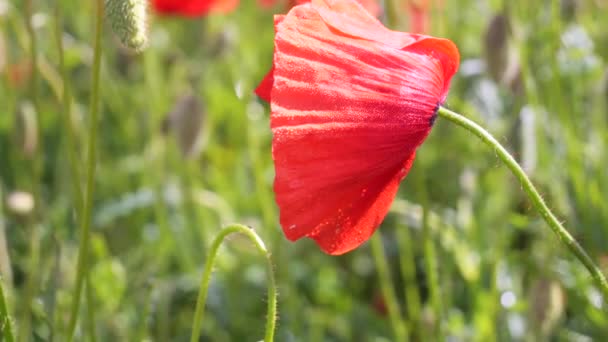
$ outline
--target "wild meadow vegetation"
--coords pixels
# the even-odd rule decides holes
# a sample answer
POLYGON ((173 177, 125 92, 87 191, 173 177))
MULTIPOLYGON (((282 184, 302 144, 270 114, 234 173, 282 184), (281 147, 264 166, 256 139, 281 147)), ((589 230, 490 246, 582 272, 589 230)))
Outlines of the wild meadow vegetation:
MULTIPOLYGON (((191 335, 201 277, 212 243, 222 227, 236 222, 250 227, 263 239, 273 266, 245 234, 231 234, 218 250, 201 323, 201 341, 256 341, 264 338, 267 321, 267 270, 273 269, 278 295, 275 341, 608 341, 608 304, 585 267, 564 247, 535 210, 518 181, 498 159, 496 153, 469 132, 439 117, 383 222, 370 241, 343 256, 328 256, 309 238, 290 243, 282 233, 272 185, 274 177, 268 107, 253 92, 273 63, 273 14, 287 12, 285 2, 266 8, 254 1, 242 1, 233 12, 196 18, 162 17, 149 13, 147 49, 138 54, 122 45, 107 20, 102 24, 99 92, 94 91, 96 1, 44 0, 0 0, 0 272, 1 278, 0 329, 6 341, 9 333, 18 341, 67 341, 75 325, 74 341, 187 341, 191 335), (73 317, 83 217, 88 204, 91 210, 87 260, 81 265, 83 288, 78 314, 73 317), (91 131, 96 142, 94 182, 88 183, 91 131), (91 106, 96 94, 100 104, 97 124, 90 130, 91 106)), ((452 82, 445 106, 483 125, 515 156, 558 218, 605 273, 608 269, 608 4, 605 0, 507 1, 429 0, 427 34, 452 39, 461 53, 461 65, 452 82)), ((382 21, 394 30, 409 31, 411 19, 406 0, 385 1, 382 21)))

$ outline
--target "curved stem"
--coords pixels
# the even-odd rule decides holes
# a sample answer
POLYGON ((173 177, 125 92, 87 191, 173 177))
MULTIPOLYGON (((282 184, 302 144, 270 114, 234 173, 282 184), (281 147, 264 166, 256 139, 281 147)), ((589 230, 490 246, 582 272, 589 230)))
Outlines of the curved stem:
POLYGON ((515 160, 498 141, 483 128, 474 122, 457 113, 443 107, 439 107, 438 115, 466 129, 474 134, 490 147, 494 148, 498 156, 517 178, 537 210, 549 226, 559 239, 570 251, 590 272, 603 296, 605 301, 608 301, 608 283, 605 276, 589 255, 562 225, 547 206, 541 196, 523 170, 515 160))
POLYGON ((259 252, 265 256, 267 261, 268 300, 266 329, 264 341, 269 342, 273 341, 276 321, 277 293, 273 267, 270 256, 270 252, 266 248, 264 243, 254 230, 246 226, 239 224, 232 224, 221 229, 213 241, 208 254, 200 286, 193 323, 193 327, 190 342, 197 342, 199 339, 205 304, 214 263, 216 257, 220 246, 226 237, 234 233, 241 233, 247 236, 255 245, 259 252))
POLYGON ((93 197, 95 176, 97 148, 97 124, 99 113, 99 104, 101 57, 101 46, 104 12, 104 0, 96 0, 95 7, 95 22, 94 57, 92 71, 92 76, 89 125, 88 138, 88 150, 86 170, 86 184, 81 215, 80 245, 77 264, 76 284, 73 295, 71 312, 68 330, 68 341, 72 341, 73 339, 78 319, 81 295, 88 269, 87 262, 93 197))

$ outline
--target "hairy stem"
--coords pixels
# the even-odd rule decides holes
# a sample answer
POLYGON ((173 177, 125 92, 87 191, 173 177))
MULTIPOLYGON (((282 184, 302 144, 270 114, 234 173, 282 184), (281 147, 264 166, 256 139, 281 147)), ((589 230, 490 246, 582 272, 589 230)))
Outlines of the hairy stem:
POLYGON ((200 286, 193 323, 193 327, 190 342, 197 342, 199 339, 205 304, 214 263, 216 257, 220 246, 226 237, 234 233, 241 233, 248 237, 255 245, 259 252, 266 257, 267 265, 268 297, 266 330, 264 341, 269 342, 273 341, 276 322, 277 290, 274 275, 273 265, 270 257, 270 253, 266 248, 263 242, 253 229, 240 224, 232 224, 221 229, 213 241, 208 254, 200 286))
POLYGON ((524 190, 539 213, 559 239, 578 260, 587 268, 603 295, 604 301, 608 301, 608 283, 605 276, 593 260, 582 247, 563 226, 547 206, 539 193, 526 174, 516 161, 498 141, 489 133, 483 128, 474 122, 461 115, 441 106, 438 111, 438 115, 468 130, 478 137, 485 143, 494 149, 498 156, 517 178, 520 182, 524 190))

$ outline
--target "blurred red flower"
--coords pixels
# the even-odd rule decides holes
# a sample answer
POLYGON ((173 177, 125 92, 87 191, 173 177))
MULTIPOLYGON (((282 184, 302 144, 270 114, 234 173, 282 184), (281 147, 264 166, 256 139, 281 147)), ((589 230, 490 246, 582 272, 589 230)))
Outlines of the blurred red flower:
POLYGON ((410 30, 415 33, 424 33, 428 32, 429 10, 430 4, 430 0, 407 0, 407 9, 409 14, 410 26, 410 30))
POLYGON ((355 248, 367 240, 383 220, 396 194, 400 181, 406 176, 413 162, 416 150, 430 132, 438 107, 446 98, 450 81, 459 65, 459 52, 450 40, 393 31, 386 28, 354 0, 312 0, 312 2, 294 7, 286 16, 275 16, 275 47, 273 68, 257 88, 256 93, 271 104, 272 150, 276 173, 274 189, 280 212, 280 223, 287 238, 293 241, 303 237, 313 238, 324 251, 330 254, 342 254, 355 248))
POLYGON ((190 17, 197 17, 206 15, 210 13, 227 13, 235 9, 239 2, 239 0, 152 0, 152 5, 156 13, 163 15, 174 15, 190 17))
MULTIPOLYGON (((30 81, 33 65, 31 60, 22 60, 18 62, 6 66, 5 70, 8 83, 10 85, 14 88, 21 88, 26 86, 30 81)), ((4 71, 0 67, 0 72, 4 71)))

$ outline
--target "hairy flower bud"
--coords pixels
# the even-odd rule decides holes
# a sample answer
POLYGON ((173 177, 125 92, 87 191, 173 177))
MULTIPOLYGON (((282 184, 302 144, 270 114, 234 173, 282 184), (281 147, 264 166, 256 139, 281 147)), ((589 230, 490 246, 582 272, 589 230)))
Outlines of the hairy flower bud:
POLYGON ((106 13, 111 23, 111 27, 124 45, 138 52, 144 49, 147 43, 147 24, 148 0, 106 0, 106 13))

